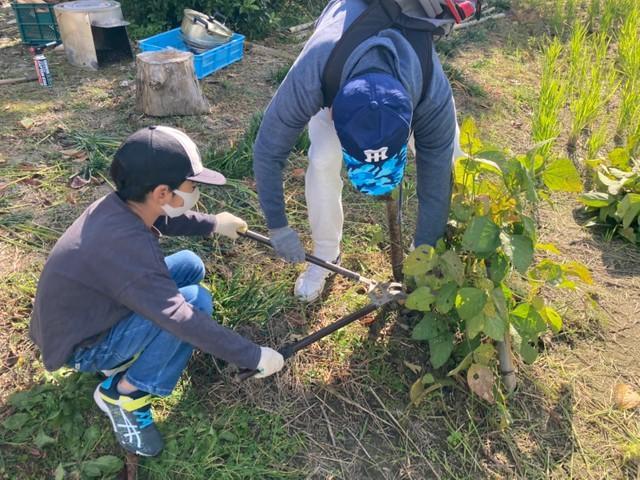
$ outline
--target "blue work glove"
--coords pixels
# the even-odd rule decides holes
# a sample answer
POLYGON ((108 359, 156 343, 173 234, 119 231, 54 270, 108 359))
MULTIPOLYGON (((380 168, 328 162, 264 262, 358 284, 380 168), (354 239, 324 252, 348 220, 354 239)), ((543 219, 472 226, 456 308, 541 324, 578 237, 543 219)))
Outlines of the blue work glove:
POLYGON ((305 259, 305 252, 301 243, 298 234, 288 226, 269 230, 270 240, 272 245, 275 250, 277 255, 285 260, 285 261, 293 263, 302 263, 305 259))

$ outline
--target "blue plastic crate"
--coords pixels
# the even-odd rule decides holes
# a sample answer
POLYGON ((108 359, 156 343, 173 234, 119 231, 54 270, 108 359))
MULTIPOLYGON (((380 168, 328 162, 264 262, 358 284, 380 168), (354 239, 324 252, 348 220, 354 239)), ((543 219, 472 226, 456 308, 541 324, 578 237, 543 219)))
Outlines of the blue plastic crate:
MULTIPOLYGON (((243 56, 243 49, 245 37, 239 33, 234 33, 229 41, 219 46, 200 54, 194 54, 193 58, 195 73, 199 80, 210 74, 230 64, 240 60, 243 56)), ((190 51, 183 40, 180 27, 172 30, 144 39, 139 42, 139 47, 143 52, 148 51, 159 51, 170 47, 184 51, 190 51)))

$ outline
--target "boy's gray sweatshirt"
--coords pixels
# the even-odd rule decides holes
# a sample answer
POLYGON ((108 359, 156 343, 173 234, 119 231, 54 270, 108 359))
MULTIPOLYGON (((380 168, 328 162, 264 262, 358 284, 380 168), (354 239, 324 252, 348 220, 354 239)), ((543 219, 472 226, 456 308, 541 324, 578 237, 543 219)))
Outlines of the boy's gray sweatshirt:
MULTIPOLYGON (((413 48, 400 32, 394 29, 388 29, 362 43, 350 56, 345 65, 341 83, 367 70, 376 69, 392 74, 402 83, 409 93, 414 104, 413 129, 416 144, 417 186, 419 209, 415 241, 416 245, 425 243, 433 245, 443 234, 447 219, 451 190, 452 155, 456 124, 451 88, 435 52, 433 56, 433 77, 425 98, 420 98, 423 83, 421 64, 413 48)), ((333 0, 328 4, 316 23, 316 28, 266 109, 254 148, 254 170, 260 202, 270 229, 287 226, 283 190, 283 171, 290 153, 298 137, 310 120, 323 106, 321 79, 328 57, 344 31, 368 6, 363 0, 333 0)))

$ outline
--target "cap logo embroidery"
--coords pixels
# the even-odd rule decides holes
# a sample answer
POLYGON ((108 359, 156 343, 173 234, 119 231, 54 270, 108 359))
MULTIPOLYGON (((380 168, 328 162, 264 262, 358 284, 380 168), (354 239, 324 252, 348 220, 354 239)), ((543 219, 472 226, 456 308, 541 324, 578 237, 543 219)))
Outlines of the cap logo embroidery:
POLYGON ((387 155, 388 147, 383 147, 375 151, 371 149, 364 150, 365 157, 365 162, 370 163, 378 163, 382 161, 387 160, 387 155))

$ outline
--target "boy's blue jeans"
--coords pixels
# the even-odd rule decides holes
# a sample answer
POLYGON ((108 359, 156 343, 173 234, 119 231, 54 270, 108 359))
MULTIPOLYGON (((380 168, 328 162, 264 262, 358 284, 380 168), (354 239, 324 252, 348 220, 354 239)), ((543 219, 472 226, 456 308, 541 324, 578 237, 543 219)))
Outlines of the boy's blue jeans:
MULTIPOLYGON (((193 347, 136 313, 132 313, 112 327, 104 339, 99 343, 90 347, 77 349, 67 363, 77 370, 89 372, 113 368, 140 353, 136 361, 127 369, 126 378, 132 385, 141 390, 159 396, 169 395, 175 386, 192 353, 193 347)), ((204 279, 205 269, 202 261, 194 252, 184 250, 164 258, 171 275, 185 299, 195 308, 211 315, 213 311, 212 297, 209 291, 198 284, 204 279)))

